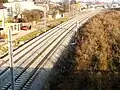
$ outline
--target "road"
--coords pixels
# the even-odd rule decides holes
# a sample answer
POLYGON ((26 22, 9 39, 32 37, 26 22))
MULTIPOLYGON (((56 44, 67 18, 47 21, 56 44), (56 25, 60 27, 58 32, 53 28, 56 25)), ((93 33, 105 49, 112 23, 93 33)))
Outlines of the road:
MULTIPOLYGON (((45 33, 37 37, 24 45, 18 49, 13 52, 14 64, 14 70, 15 86, 15 90, 28 90, 28 88, 29 86, 36 77, 39 73, 40 69, 44 68, 44 66, 48 66, 47 68, 51 69, 54 64, 51 65, 50 62, 56 61, 58 60, 51 59, 54 61, 50 61, 50 60, 56 52, 66 41, 69 42, 71 37, 73 36, 76 30, 76 22, 78 22, 78 27, 82 25, 86 20, 90 18, 94 15, 100 12, 100 10, 96 10, 96 11, 87 12, 81 15, 77 15, 72 19, 66 22, 59 25, 45 33)), ((10 76, 10 72, 9 61, 8 56, 6 56, 1 60, 4 62, 0 62, 0 90, 12 90, 11 87, 10 76)), ((58 56, 63 52, 59 51, 59 55, 58 56)), ((36 89, 33 90, 37 90, 37 87, 36 89)))

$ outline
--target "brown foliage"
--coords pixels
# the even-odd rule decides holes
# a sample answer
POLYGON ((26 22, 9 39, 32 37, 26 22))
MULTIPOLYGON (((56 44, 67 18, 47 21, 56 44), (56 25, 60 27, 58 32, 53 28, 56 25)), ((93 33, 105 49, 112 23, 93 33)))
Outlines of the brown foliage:
POLYGON ((77 64, 78 64, 76 68, 78 69, 76 70, 85 69, 91 69, 106 70, 111 69, 111 68, 110 64, 114 64, 112 63, 111 62, 111 58, 113 63, 115 61, 113 60, 120 57, 119 51, 120 53, 120 47, 117 46, 120 44, 120 42, 116 42, 119 41, 120 41, 119 36, 120 38, 120 25, 119 23, 120 11, 110 11, 108 12, 102 13, 98 15, 95 16, 87 22, 79 32, 78 41, 77 39, 76 56, 77 64), (117 48, 115 49, 111 48, 114 47, 117 48), (117 53, 114 53, 116 50, 117 50, 117 53), (116 47, 115 46, 116 44, 116 47), (117 54, 117 57, 116 55, 117 54))
POLYGON ((55 75, 56 76, 53 75, 51 82, 49 90, 120 90, 120 44, 120 23, 119 25, 120 19, 120 11, 108 11, 110 12, 105 12, 97 15, 95 16, 91 19, 80 29, 79 30, 76 41, 77 42, 77 46, 72 50, 70 49, 71 51, 68 50, 68 58, 66 54, 66 58, 62 58, 62 62, 56 65, 55 75), (69 67, 73 66, 72 67, 72 68, 69 67), (58 74, 56 74, 57 71, 58 74), (67 68, 65 67, 68 66, 67 68), (66 73, 67 71, 67 75, 66 73))
POLYGON ((38 10, 26 10, 23 12, 24 18, 24 20, 27 22, 36 21, 40 21, 43 16, 43 12, 38 10))
POLYGON ((1 34, 0 32, 0 39, 4 39, 8 37, 7 36, 6 34, 1 34))

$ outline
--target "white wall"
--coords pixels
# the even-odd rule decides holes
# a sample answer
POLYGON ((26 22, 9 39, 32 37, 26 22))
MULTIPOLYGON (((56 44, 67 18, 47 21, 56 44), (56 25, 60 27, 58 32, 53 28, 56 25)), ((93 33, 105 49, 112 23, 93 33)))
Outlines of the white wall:
POLYGON ((2 22, 1 24, 0 22, 0 27, 3 27, 4 29, 4 21, 5 23, 4 19, 5 21, 4 14, 4 9, 0 9, 0 19, 2 22))
MULTIPOLYGON (((22 2, 20 1, 25 1, 32 2, 34 0, 18 0, 16 1, 22 2)), ((14 2, 15 0, 8 0, 8 2, 14 2)))
POLYGON ((58 14, 54 17, 57 19, 61 18, 61 14, 58 14))
POLYGON ((3 9, 0 9, 0 21, 3 17, 3 9))
MULTIPOLYGON (((34 5, 34 2, 29 2, 24 1, 20 2, 13 2, 9 3, 5 3, 2 5, 8 8, 5 10, 5 17, 7 18, 8 17, 8 13, 7 9, 12 9, 9 11, 12 11, 12 16, 15 16, 16 14, 16 12, 22 13, 25 9, 30 10, 34 9, 38 9, 44 11, 45 10, 44 6, 46 5, 40 4, 42 5, 34 5)), ((48 9, 46 10, 50 10, 49 9, 47 4, 46 6, 48 9)))

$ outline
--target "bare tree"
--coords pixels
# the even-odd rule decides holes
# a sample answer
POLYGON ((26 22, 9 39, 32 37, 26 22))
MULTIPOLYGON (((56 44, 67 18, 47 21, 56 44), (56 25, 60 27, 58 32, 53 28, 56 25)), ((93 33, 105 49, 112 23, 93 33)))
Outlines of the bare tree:
POLYGON ((15 14, 18 15, 21 13, 21 8, 20 10, 21 7, 19 3, 17 2, 15 5, 15 14))

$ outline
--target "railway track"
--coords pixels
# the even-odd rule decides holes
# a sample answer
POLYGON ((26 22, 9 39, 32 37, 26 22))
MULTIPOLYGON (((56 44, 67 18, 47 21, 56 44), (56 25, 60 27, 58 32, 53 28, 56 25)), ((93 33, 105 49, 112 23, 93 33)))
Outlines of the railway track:
MULTIPOLYGON (((86 13, 88 14, 84 14, 79 17, 74 18, 67 22, 57 26, 44 34, 34 39, 21 47, 15 51, 14 52, 14 67, 15 85, 15 90, 25 90, 26 88, 32 80, 33 77, 33 80, 37 72, 48 59, 52 54, 55 49, 59 47, 63 40, 72 33, 75 32, 72 30, 76 29, 76 22, 80 22, 77 24, 81 25, 81 23, 86 21, 86 19, 90 18, 92 16, 97 13, 86 13)), ((6 56, 3 58, 4 62, 0 64, 0 81, 1 79, 0 86, 0 90, 11 90, 10 74, 9 61, 8 56, 6 56)))

